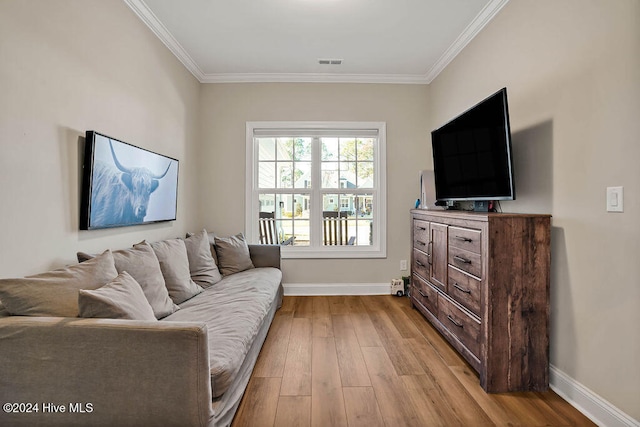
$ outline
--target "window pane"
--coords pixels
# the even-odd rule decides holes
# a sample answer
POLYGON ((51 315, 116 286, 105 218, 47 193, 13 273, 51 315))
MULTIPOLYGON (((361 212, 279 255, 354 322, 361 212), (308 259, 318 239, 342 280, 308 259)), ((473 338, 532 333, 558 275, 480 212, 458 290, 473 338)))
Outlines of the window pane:
POLYGON ((357 188, 374 188, 374 169, 373 162, 357 162, 357 188))
POLYGON ((294 141, 294 159, 300 161, 310 161, 312 158, 312 144, 313 138, 296 138, 294 141))
POLYGON ((374 161, 374 156, 375 138, 366 138, 364 139, 357 139, 357 159, 361 161, 374 161))
POLYGON ((259 167, 258 188, 275 188, 275 162, 259 162, 259 167))
POLYGON ((312 176, 312 166, 311 162, 301 162, 295 162, 295 172, 294 174, 295 178, 295 182, 294 184, 295 188, 311 188, 312 176))
POLYGON ((293 172, 293 162, 277 162, 277 188, 293 188, 293 181, 294 177, 293 172))
POLYGON ((339 159, 339 147, 338 138, 321 138, 321 161, 335 161, 339 159))
POLYGON ((278 160, 293 160, 293 149, 294 143, 292 138, 277 138, 277 156, 278 160))
POLYGON ((338 212, 340 207, 339 202, 340 204, 340 199, 338 194, 324 194, 323 197, 323 217, 328 212, 338 212))
POLYGON ((356 160, 356 140, 352 138, 340 138, 340 161, 352 161, 356 160))
POLYGON ((356 188, 356 162, 340 162, 340 188, 356 188))
POLYGON ((275 160, 275 138, 258 138, 258 161, 271 160, 275 160))
POLYGON ((275 195, 273 194, 260 194, 259 197, 260 212, 264 212, 271 213, 275 212, 276 209, 275 204, 275 195))
POLYGON ((321 171, 322 181, 322 188, 339 188, 339 162, 323 162, 321 171))
POLYGON ((292 234, 295 238, 293 242, 294 246, 308 246, 310 243, 310 221, 306 219, 301 220, 296 218, 293 222, 293 232, 292 234))

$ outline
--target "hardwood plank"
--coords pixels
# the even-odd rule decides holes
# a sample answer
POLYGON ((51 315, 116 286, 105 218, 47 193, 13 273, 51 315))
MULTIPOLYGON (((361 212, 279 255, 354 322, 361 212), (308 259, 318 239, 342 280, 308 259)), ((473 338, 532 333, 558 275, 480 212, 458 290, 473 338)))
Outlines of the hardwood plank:
POLYGON ((352 310, 349 314, 355 332, 361 347, 378 347, 382 346, 382 342, 379 337, 377 332, 364 306, 359 298, 356 300, 348 301, 352 310))
POLYGON ((376 398, 375 392, 372 387, 344 387, 343 389, 347 418, 349 427, 384 427, 384 422, 376 398))
POLYGON ((333 329, 329 304, 327 297, 322 296, 313 298, 313 337, 333 337, 333 329))
POLYGON ((324 427, 327 426, 346 426, 347 422, 338 363, 335 342, 333 337, 313 337, 312 372, 312 426, 324 427))
POLYGON ((423 340, 407 339, 409 346, 419 359, 430 381, 424 388, 424 395, 433 400, 436 406, 442 410, 441 416, 446 420, 451 420, 451 425, 470 425, 479 426, 494 425, 474 399, 470 396, 454 374, 444 362, 431 345, 423 340))
POLYGON ((401 308, 403 302, 409 303, 409 299, 390 295, 386 296, 366 296, 366 305, 370 311, 381 311, 385 312, 396 328, 402 338, 417 338, 422 335, 414 323, 410 321, 407 315, 401 308))
POLYGON ((393 323, 386 313, 387 312, 371 309, 369 312, 369 316, 392 363, 392 364, 398 375, 417 375, 424 374, 424 371, 417 360, 415 356, 408 348, 405 341, 402 337, 393 323))
POLYGON ((333 314, 345 314, 349 312, 349 308, 346 304, 346 296, 329 296, 328 299, 330 312, 333 316, 333 314))
POLYGON ((278 403, 281 378, 268 378, 252 377, 245 392, 243 399, 231 426, 238 427, 250 426, 253 427, 265 427, 274 425, 278 403))
POLYGON ((301 297, 297 297, 295 305, 294 313, 294 317, 297 318, 301 317, 308 318, 312 318, 313 312, 313 303, 314 297, 303 296, 301 297))
POLYGON ((567 421, 567 425, 572 426, 583 426, 587 427, 592 426, 597 426, 590 419, 570 405, 554 392, 552 391, 548 391, 546 392, 535 392, 535 395, 548 406, 557 414, 561 416, 567 421))
POLYGON ((278 311, 277 314, 293 314, 295 310, 296 304, 297 296, 284 296, 283 298, 282 305, 278 311))
POLYGON ((453 373, 471 396, 494 423, 499 426, 513 425, 514 414, 508 411, 493 398, 492 395, 486 393, 480 386, 478 376, 467 367, 455 366, 450 368, 453 373))
POLYGON ((532 392, 514 392, 510 393, 492 394, 492 398, 496 400, 502 407, 510 411, 513 415, 513 417, 521 421, 522 425, 549 426, 566 426, 570 425, 568 421, 554 412, 550 407, 545 404, 540 404, 539 398, 532 392))
POLYGON ((273 321, 253 371, 253 376, 258 377, 282 377, 284 369, 291 326, 293 318, 290 316, 276 316, 273 321))
POLYGON ((445 427, 462 424, 458 416, 447 408, 441 406, 441 400, 437 394, 437 390, 430 377, 426 375, 409 375, 401 377, 408 391, 407 395, 417 415, 421 421, 422 425, 433 427, 445 427))
POLYGON ((409 401, 407 397, 407 390, 403 382, 397 374, 385 349, 381 347, 363 347, 362 351, 376 396, 380 411, 387 426, 423 426, 422 422, 415 412, 413 406, 409 401))
POLYGON ((311 425, 311 396, 280 396, 275 419, 275 426, 284 427, 307 427, 311 425))
POLYGON ((369 377, 364 361, 359 343, 349 317, 347 314, 332 315, 332 320, 341 379, 343 387, 372 386, 369 377))
POLYGON ((312 341, 311 336, 312 328, 311 319, 305 318, 294 318, 292 322, 290 336, 284 368, 280 396, 303 396, 311 395, 311 373, 312 341))
POLYGON ((409 302, 405 303, 401 300, 401 307, 412 323, 417 327, 421 334, 436 350, 447 366, 467 366, 467 363, 459 354, 425 318, 417 309, 411 307, 409 302))

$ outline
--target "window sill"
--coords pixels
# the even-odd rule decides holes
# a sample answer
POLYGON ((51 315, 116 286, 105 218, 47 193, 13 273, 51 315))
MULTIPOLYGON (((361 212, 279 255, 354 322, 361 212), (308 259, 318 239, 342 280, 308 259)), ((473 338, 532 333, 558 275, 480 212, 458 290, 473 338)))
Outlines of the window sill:
POLYGON ((281 255, 282 259, 365 259, 386 258, 386 251, 378 248, 365 248, 353 246, 335 246, 325 249, 319 249, 315 248, 283 246, 281 249, 281 255))

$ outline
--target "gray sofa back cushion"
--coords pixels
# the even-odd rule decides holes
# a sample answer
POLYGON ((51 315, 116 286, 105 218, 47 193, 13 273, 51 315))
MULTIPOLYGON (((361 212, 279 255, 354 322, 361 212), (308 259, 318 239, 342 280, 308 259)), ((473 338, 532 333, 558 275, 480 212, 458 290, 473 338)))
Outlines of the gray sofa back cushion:
POLYGON ((111 251, 108 250, 86 262, 24 278, 0 279, 0 299, 8 312, 14 315, 68 317, 77 317, 79 313, 78 298, 79 289, 97 289, 118 276, 111 251))
POLYGON ((175 304, 179 304, 189 299, 202 292, 203 288, 198 285, 191 279, 188 258, 185 243, 182 239, 170 239, 161 241, 150 243, 158 259, 169 295, 175 304))
POLYGON ((121 273, 114 279, 98 289, 92 290, 80 290, 78 298, 80 317, 89 318, 103 318, 157 321, 154 315, 153 311, 144 294, 140 285, 125 271, 121 273))

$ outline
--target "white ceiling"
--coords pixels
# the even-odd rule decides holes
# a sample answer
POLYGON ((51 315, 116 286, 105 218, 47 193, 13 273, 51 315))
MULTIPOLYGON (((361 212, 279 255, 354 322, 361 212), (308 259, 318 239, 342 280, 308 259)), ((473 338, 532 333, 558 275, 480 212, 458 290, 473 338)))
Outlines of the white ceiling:
POLYGON ((124 0, 153 32, 160 38, 200 82, 360 82, 383 83, 429 83, 499 11, 509 0, 173 0, 124 0), (319 65, 318 59, 343 59, 342 65, 319 65))

